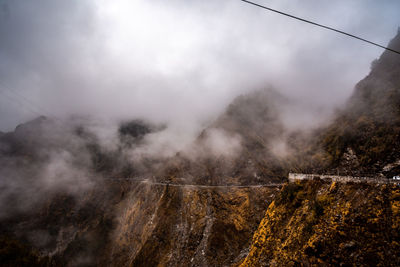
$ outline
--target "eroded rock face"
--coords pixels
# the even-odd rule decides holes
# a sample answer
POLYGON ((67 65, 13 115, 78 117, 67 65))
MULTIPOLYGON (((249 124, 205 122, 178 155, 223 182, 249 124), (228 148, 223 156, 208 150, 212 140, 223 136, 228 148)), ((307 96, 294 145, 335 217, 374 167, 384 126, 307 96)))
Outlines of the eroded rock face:
POLYGON ((265 188, 237 189, 222 190, 218 189, 198 189, 190 187, 174 187, 164 188, 159 186, 139 185, 119 207, 116 227, 113 232, 108 251, 109 264, 116 266, 227 266, 239 260, 242 251, 248 248, 250 239, 259 222, 267 204, 271 201, 278 189, 265 188))
POLYGON ((2 234, 7 242, 14 237, 31 245, 34 252, 42 256, 36 259, 51 266, 228 266, 243 259, 250 244, 251 239, 267 207, 280 188, 241 188, 215 189, 188 187, 179 187, 115 181, 107 181, 79 199, 65 195, 52 199, 37 213, 3 222, 1 226, 2 234))
MULTIPOLYGON (((400 189, 394 185, 346 184, 307 181, 287 185, 275 198, 279 188, 238 188, 214 189, 202 187, 177 187, 115 180, 111 177, 149 177, 178 184, 188 182, 200 185, 242 185, 284 182, 289 171, 297 170, 306 173, 336 173, 360 176, 366 173, 390 176, 400 174, 400 59, 386 52, 374 64, 370 74, 358 84, 348 104, 327 127, 310 134, 296 133, 288 134, 279 117, 277 106, 287 101, 269 90, 262 90, 237 98, 214 124, 204 130, 194 144, 194 153, 183 153, 169 159, 141 159, 138 165, 131 163, 124 149, 142 145, 146 135, 162 129, 137 120, 124 123, 118 130, 119 142, 114 149, 103 147, 99 137, 82 123, 68 125, 42 117, 20 126, 12 133, 0 134, 0 200, 0 243, 6 248, 0 250, 0 262, 10 265, 20 265, 21 260, 31 266, 228 266, 240 264, 244 266, 339 265, 368 265, 399 266, 400 236, 400 189), (71 168, 75 170, 62 185, 59 173, 70 173, 71 168), (50 176, 43 176, 42 169, 49 170, 50 176), (251 238, 257 228, 249 254, 251 238), (87 176, 95 179, 80 179, 87 176)), ((390 47, 400 50, 400 34, 391 42, 390 47)))
POLYGON ((302 181, 286 185, 269 207, 253 239, 250 253, 240 266, 399 266, 400 262, 399 254, 400 246, 400 186, 389 184, 329 183, 321 181, 302 181))
MULTIPOLYGON (((395 175, 399 172, 399 168, 385 169, 385 167, 396 162, 400 157, 399 151, 400 143, 399 133, 400 129, 400 57, 392 52, 386 51, 374 63, 370 73, 356 85, 354 92, 343 109, 339 112, 331 125, 325 129, 319 137, 319 142, 324 151, 323 156, 320 161, 320 165, 325 165, 325 171, 338 171, 349 174, 374 174, 381 173, 388 177, 395 175), (350 149, 353 153, 349 154, 350 149)), ((389 44, 389 47, 395 50, 400 50, 400 32, 389 44)), ((321 157, 314 154, 314 159, 321 157)))

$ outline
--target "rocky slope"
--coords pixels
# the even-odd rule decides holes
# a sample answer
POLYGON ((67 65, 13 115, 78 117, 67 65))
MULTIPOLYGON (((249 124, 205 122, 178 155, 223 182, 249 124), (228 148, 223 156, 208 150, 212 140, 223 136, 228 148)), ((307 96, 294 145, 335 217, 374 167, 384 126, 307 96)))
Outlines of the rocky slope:
POLYGON ((265 205, 271 201, 278 189, 260 188, 219 190, 221 189, 199 189, 187 187, 165 187, 142 185, 133 190, 128 198, 119 206, 116 227, 112 235, 109 249, 110 253, 108 257, 109 262, 104 265, 121 266, 227 266, 241 259, 249 245, 249 241, 262 216, 265 205))
MULTIPOLYGON (((240 266, 399 266, 400 232, 400 186, 391 184, 343 183, 316 181, 303 181, 297 183, 287 184, 267 209, 265 216, 253 238, 250 252, 240 266)), ((320 129, 311 136, 293 135, 291 142, 295 156, 291 158, 289 170, 319 173, 338 173, 353 175, 370 175, 390 177, 399 173, 400 117, 400 56, 386 50, 379 59, 373 62, 370 74, 357 85, 352 97, 328 127, 320 129)), ((400 51, 400 31, 388 46, 400 51)))
POLYGON ((5 246, 0 252, 4 265, 13 266, 21 262, 21 258, 25 256, 25 266, 228 266, 243 259, 249 246, 251 237, 261 220, 265 207, 272 201, 279 188, 199 189, 188 187, 177 187, 128 182, 111 182, 104 184, 79 199, 66 195, 51 199, 38 213, 3 221, 1 225, 1 237, 5 244, 13 244, 19 240, 19 245, 5 246), (22 246, 23 242, 30 244, 31 248, 22 246))
MULTIPOLYGON (((270 90, 261 90, 237 98, 220 118, 203 131, 191 148, 165 161, 145 159, 138 164, 129 161, 124 149, 141 145, 147 134, 162 129, 137 120, 122 124, 118 133, 119 143, 111 149, 102 145, 98 137, 84 125, 68 125, 44 118, 19 126, 14 132, 0 135, 0 193, 0 245, 0 259, 4 266, 250 266, 370 265, 399 266, 399 188, 393 185, 347 184, 308 181, 286 185, 280 192, 278 187, 224 188, 192 187, 184 184, 216 185, 220 184, 237 185, 282 182, 289 171, 346 173, 355 175, 369 173, 387 175, 397 174, 400 169, 399 139, 400 125, 400 58, 386 52, 373 65, 371 73, 357 85, 355 93, 330 126, 318 130, 310 135, 296 132, 288 133, 280 120, 277 106, 288 100, 270 90), (155 181, 170 181, 171 185, 167 185, 110 179, 117 176, 124 177, 148 174, 155 181), (291 154, 283 155, 274 150, 283 142, 291 154)), ((400 51, 400 32, 389 46, 400 51)))
MULTIPOLYGON (((353 94, 344 108, 339 111, 334 121, 327 127, 318 131, 311 141, 298 140, 296 150, 300 151, 296 157, 306 159, 296 166, 304 170, 319 172, 326 172, 358 175, 379 174, 390 177, 399 173, 400 167, 399 159, 400 137, 400 56, 389 51, 385 51, 380 58, 374 61, 371 66, 371 70, 367 77, 357 84, 353 94)), ((389 47, 395 50, 400 51, 400 30, 396 37, 389 43, 389 47)), ((296 140, 292 143, 296 144, 296 140)))
POLYGON ((285 181, 287 176, 287 158, 278 156, 274 149, 277 145, 284 144, 285 129, 281 120, 279 107, 287 103, 288 99, 278 93, 271 88, 264 88, 238 97, 230 104, 222 115, 199 135, 192 149, 197 151, 194 156, 187 153, 181 153, 170 160, 163 170, 163 174, 167 173, 171 178, 178 177, 190 177, 196 184, 249 184, 272 183, 285 181))
POLYGON ((257 231, 254 235, 250 253, 239 266, 400 266, 400 261, 399 253, 400 245, 400 186, 388 184, 331 183, 320 181, 303 181, 293 184, 287 184, 269 206, 263 219, 257 231))
MULTIPOLYGON (((270 203, 279 188, 198 188, 187 186, 180 187, 106 178, 113 174, 124 177, 143 172, 134 165, 128 170, 123 166, 127 161, 116 151, 105 150, 92 132, 79 124, 63 125, 51 119, 42 117, 17 127, 14 132, 6 133, 0 140, 2 170, 0 172, 1 178, 2 206, 0 222, 0 257, 4 266, 131 266, 176 266, 182 264, 189 266, 227 266, 242 259, 250 243, 251 238, 263 215, 265 206, 270 203), (57 166, 51 170, 59 177, 47 176, 43 171, 49 166, 57 166), (61 163, 53 159, 66 154, 75 155, 73 159, 63 157, 61 163)), ((121 145, 130 147, 140 145, 144 135, 159 129, 139 121, 124 123, 120 128, 121 145)))

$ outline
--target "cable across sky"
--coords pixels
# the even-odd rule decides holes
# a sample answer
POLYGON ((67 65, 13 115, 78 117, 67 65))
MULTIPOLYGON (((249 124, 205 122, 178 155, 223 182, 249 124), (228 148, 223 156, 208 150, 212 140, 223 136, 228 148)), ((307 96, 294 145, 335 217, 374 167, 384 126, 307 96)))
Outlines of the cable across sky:
POLYGON ((384 49, 400 55, 400 52, 382 45, 376 43, 368 40, 346 32, 327 26, 318 23, 305 19, 286 13, 280 11, 275 9, 270 8, 266 6, 258 4, 254 2, 245 0, 238 0, 243 2, 263 9, 266 10, 282 15, 307 23, 329 30, 348 36, 359 40, 370 44, 384 49))

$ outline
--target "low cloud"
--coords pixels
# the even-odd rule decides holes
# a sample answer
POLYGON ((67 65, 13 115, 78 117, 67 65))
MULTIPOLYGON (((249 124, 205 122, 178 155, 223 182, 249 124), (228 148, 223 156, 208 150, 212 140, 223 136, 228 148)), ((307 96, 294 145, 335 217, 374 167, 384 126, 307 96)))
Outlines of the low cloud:
MULTIPOLYGON (((0 143, 2 168, 0 172, 1 205, 5 214, 9 211, 5 204, 16 198, 18 209, 27 210, 36 202, 44 199, 43 192, 61 190, 76 194, 91 187, 94 183, 88 174, 98 170, 111 175, 112 169, 127 173, 152 169, 141 163, 146 159, 158 160, 175 155, 178 151, 192 159, 207 153, 217 157, 233 157, 241 152, 242 136, 216 128, 209 128, 202 137, 201 132, 215 121, 236 96, 271 85, 292 103, 277 107, 285 128, 290 130, 303 129, 326 123, 335 107, 343 103, 351 93, 354 84, 368 72, 371 61, 380 55, 380 49, 247 5, 240 1, 170 1, 118 0, 114 1, 74 0, 66 2, 43 0, 32 2, 20 0, 0 0, 0 131, 11 131, 20 123, 42 115, 61 120, 37 135, 35 154, 24 153, 16 157, 8 155, 8 144, 0 143), (121 123, 139 118, 153 125, 163 125, 162 129, 147 134, 131 148, 121 141, 119 130, 121 123)), ((268 3, 271 7, 344 30, 384 44, 394 35, 400 22, 397 12, 400 8, 400 1, 388 1, 383 5, 371 0, 341 1, 325 4, 318 0, 302 1, 275 1, 268 3)), ((283 157, 288 153, 284 136, 270 148, 274 154, 283 157)), ((268 130, 269 125, 261 125, 259 129, 268 130)))
POLYGON ((194 161, 199 159, 214 158, 234 159, 240 154, 242 147, 242 140, 241 136, 235 133, 225 131, 224 129, 213 128, 209 128, 202 132, 197 141, 184 148, 180 154, 194 161))
MULTIPOLYGON (((358 42, 245 4, 239 1, 172 1, 168 2, 135 0, 99 1, 86 0, 61 3, 45 0, 33 3, 19 0, 2 0, 0 15, 0 86, 2 93, 0 105, 0 129, 10 130, 19 123, 41 115, 64 117, 72 114, 85 115, 116 121, 142 118, 158 123, 166 123, 194 138, 205 124, 215 119, 236 95, 271 84, 284 94, 296 99, 302 106, 294 115, 314 117, 314 110, 323 110, 327 112, 344 101, 350 94, 355 83, 367 73, 370 62, 380 54, 381 50, 358 42)), ((322 5, 319 1, 314 0, 306 3, 287 1, 272 1, 269 6, 346 30, 377 42, 386 43, 394 34, 400 22, 395 11, 399 9, 399 1, 388 1, 384 6, 372 1, 339 1, 322 5)))
MULTIPOLYGON (((81 162, 78 164, 82 166, 77 166, 76 158, 76 154, 74 155, 67 151, 62 151, 58 152, 52 152, 50 155, 50 160, 46 162, 38 177, 38 183, 40 183, 44 191, 62 191, 66 193, 73 194, 86 191, 92 187, 94 183, 91 179, 91 175, 87 166, 90 166, 90 161, 87 159, 85 163, 81 162)), ((79 160, 82 160, 81 156, 79 160)))

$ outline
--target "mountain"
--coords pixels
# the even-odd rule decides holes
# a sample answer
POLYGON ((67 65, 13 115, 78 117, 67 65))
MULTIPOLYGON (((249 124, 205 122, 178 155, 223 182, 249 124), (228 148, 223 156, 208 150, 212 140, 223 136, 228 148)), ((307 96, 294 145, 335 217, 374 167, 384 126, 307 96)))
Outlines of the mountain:
MULTIPOLYGON (((396 266, 400 265, 399 251, 400 229, 400 195, 399 186, 394 184, 342 183, 315 180, 286 184, 279 194, 269 206, 262 221, 253 237, 252 246, 247 257, 238 266, 396 266)), ((319 173, 329 173, 361 176, 390 177, 400 173, 400 89, 400 56, 389 51, 385 51, 380 58, 373 62, 369 75, 357 84, 353 94, 345 106, 339 111, 331 124, 317 130, 311 136, 293 135, 290 145, 295 152, 294 157, 290 158, 290 170, 319 173)), ((389 44, 389 48, 400 51, 400 30, 396 36, 389 44)))
POLYGON ((396 185, 384 185, 352 183, 332 183, 316 180, 287 184, 268 207, 263 219, 254 235, 250 251, 247 257, 239 266, 400 266, 399 250, 400 246, 400 188, 396 185))
MULTIPOLYGON (((262 218, 265 205, 271 201, 279 188, 233 188, 229 189, 164 186, 155 184, 108 178, 110 173, 120 173, 123 178, 139 170, 136 166, 126 165, 132 169, 125 175, 121 166, 128 163, 118 145, 115 151, 105 148, 85 120, 73 121, 62 121, 42 117, 21 125, 0 140, 3 149, 1 155, 1 184, 0 243, 3 247, 0 251, 1 264, 12 266, 114 266, 118 265, 153 266, 160 262, 167 266, 188 265, 227 265, 242 260, 250 243, 251 237, 262 218)), ((140 146, 146 135, 160 129, 140 120, 122 123, 117 133, 122 147, 140 146)))
POLYGON ((173 158, 164 167, 162 173, 167 175, 172 181, 178 177, 184 177, 188 180, 200 184, 230 184, 243 185, 280 182, 286 179, 286 159, 277 155, 276 145, 284 144, 285 130, 279 114, 281 106, 289 103, 288 99, 270 87, 253 91, 247 94, 239 96, 229 105, 224 113, 201 133, 191 148, 184 151, 173 158))
MULTIPOLYGON (((399 173, 400 169, 399 154, 400 143, 400 56, 390 51, 385 51, 380 58, 373 62, 369 75, 357 84, 354 92, 346 105, 340 112, 335 121, 320 135, 320 143, 326 152, 326 159, 330 168, 338 169, 341 173, 354 172, 369 174, 379 173, 389 177, 399 173), (348 169, 349 163, 352 167, 348 169)), ((400 31, 397 35, 389 44, 389 48, 400 51, 400 31)))
POLYGON ((60 194, 50 198, 36 211, 31 214, 1 220, 0 243, 5 245, 0 251, 0 257, 6 266, 15 266, 23 256, 25 262, 19 266, 197 266, 226 266, 241 261, 245 256, 253 234, 261 220, 265 206, 271 202, 279 188, 254 188, 223 189, 164 186, 124 181, 110 181, 99 184, 81 195, 60 194))
MULTIPOLYGON (((387 51, 372 64, 371 73, 357 85, 352 96, 343 108, 339 110, 329 125, 307 133, 285 129, 280 110, 292 102, 272 89, 259 90, 237 97, 220 117, 202 131, 190 147, 169 158, 133 157, 132 149, 145 147, 148 137, 168 126, 155 126, 142 120, 122 121, 111 144, 101 136, 102 132, 92 121, 83 119, 66 121, 42 117, 17 127, 15 131, 0 136, 0 246, 0 260, 4 266, 311 266, 350 265, 399 266, 400 191, 398 185, 360 182, 343 183, 318 180, 287 183, 287 172, 334 173, 358 175, 390 176, 400 171, 399 137, 400 129, 400 57, 387 51), (140 180, 117 179, 122 177, 145 177, 140 180)), ((389 43, 391 48, 400 50, 400 33, 389 43)))

